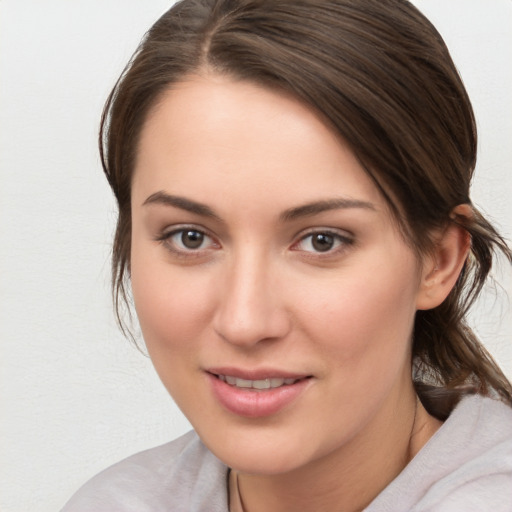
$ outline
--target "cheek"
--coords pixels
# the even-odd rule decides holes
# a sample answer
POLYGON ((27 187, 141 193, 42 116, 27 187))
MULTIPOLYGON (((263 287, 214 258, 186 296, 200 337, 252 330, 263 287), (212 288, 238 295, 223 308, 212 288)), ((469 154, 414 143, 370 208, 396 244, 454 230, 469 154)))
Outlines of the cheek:
POLYGON ((171 350, 185 352, 193 348, 210 320, 213 288, 206 272, 202 276, 198 271, 191 272, 171 266, 160 258, 134 249, 132 253, 131 272, 131 279, 134 301, 137 314, 148 350, 154 361, 158 362, 158 358, 152 356, 171 350))
POLYGON ((156 371, 167 390, 182 410, 188 415, 190 404, 197 404, 201 392, 197 356, 202 340, 206 339, 206 330, 210 322, 209 289, 203 278, 192 278, 166 264, 160 264, 154 259, 144 265, 144 259, 132 258, 132 287, 135 306, 147 350, 156 371))
MULTIPOLYGON (((416 279, 417 272, 414 262, 404 261, 399 270, 383 266, 366 266, 364 272, 358 272, 354 269, 350 269, 338 279, 332 281, 323 293, 309 294, 308 302, 303 304, 304 318, 316 319, 308 325, 311 330, 309 334, 310 339, 317 340, 319 347, 334 364, 345 369, 350 366, 355 371, 371 372, 382 366, 383 361, 399 364, 403 363, 404 357, 408 355, 415 314, 415 299, 417 290, 416 279)), ((305 320, 304 329, 308 328, 305 320)))

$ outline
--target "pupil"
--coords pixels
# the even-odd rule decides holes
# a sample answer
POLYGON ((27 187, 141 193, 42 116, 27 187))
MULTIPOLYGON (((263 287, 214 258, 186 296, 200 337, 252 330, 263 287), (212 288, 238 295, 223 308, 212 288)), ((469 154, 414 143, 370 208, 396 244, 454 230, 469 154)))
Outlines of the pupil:
POLYGON ((202 233, 195 231, 184 231, 181 238, 184 246, 190 249, 197 249, 203 243, 204 237, 202 233))
POLYGON ((333 236, 326 234, 317 234, 313 236, 312 244, 315 249, 320 252, 325 252, 329 250, 333 247, 334 241, 333 236))

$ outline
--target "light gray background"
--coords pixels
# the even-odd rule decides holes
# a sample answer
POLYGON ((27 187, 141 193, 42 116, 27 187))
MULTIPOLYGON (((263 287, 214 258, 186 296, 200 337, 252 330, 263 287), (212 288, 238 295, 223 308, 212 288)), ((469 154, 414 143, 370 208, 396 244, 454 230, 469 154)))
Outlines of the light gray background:
MULTIPOLYGON (((189 427, 161 386, 148 361, 120 336, 113 320, 109 288, 109 255, 115 213, 112 198, 101 172, 96 147, 97 127, 102 105, 110 89, 145 30, 173 2, 157 0, 0 0, 0 461, 0 508, 1 512, 56 511, 79 485, 104 467, 136 451, 173 439, 189 427)), ((472 98, 480 131, 480 152, 474 194, 477 203, 495 220, 507 237, 512 238, 512 5, 510 0, 416 0, 445 37, 472 98)), ((479 304, 473 321, 491 351, 512 378, 512 316, 509 302, 503 298, 496 303, 491 297, 479 304)), ((499 280, 512 296, 512 274, 507 270, 499 280)))

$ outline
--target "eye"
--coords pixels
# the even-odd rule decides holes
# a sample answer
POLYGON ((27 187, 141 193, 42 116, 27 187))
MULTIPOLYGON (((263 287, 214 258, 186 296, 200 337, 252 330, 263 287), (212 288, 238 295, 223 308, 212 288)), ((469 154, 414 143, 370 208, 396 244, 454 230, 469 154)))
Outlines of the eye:
POLYGON ((192 227, 183 227, 185 228, 175 229, 160 236, 157 240, 163 242, 167 248, 176 253, 190 253, 203 251, 217 246, 213 239, 202 231, 192 227))
POLYGON ((353 240, 347 236, 342 235, 331 231, 315 231, 317 232, 310 233, 303 237, 293 246, 293 250, 297 250, 312 253, 325 253, 334 252, 347 246, 352 244, 353 240))
POLYGON ((201 248, 208 240, 208 237, 203 233, 199 231, 190 229, 185 229, 187 230, 182 230, 175 233, 169 239, 175 244, 182 249, 196 250, 201 248))

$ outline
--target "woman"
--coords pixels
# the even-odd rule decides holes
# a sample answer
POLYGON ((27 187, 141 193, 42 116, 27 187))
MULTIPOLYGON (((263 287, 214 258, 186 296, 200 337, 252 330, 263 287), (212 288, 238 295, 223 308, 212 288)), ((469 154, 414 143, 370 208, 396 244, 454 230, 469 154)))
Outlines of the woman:
POLYGON ((495 250, 512 257, 503 239, 470 202, 469 187, 476 160, 476 128, 469 100, 443 41, 431 24, 406 0, 186 0, 171 8, 151 29, 108 99, 102 124, 101 147, 104 171, 120 205, 114 248, 114 289, 118 314, 130 286, 147 349, 160 378, 196 430, 173 442, 134 456, 98 475, 71 499, 64 511, 154 511, 158 510, 251 511, 512 510, 512 386, 467 326, 463 317, 487 278, 495 250))

